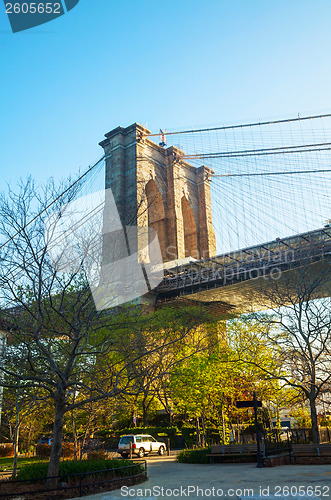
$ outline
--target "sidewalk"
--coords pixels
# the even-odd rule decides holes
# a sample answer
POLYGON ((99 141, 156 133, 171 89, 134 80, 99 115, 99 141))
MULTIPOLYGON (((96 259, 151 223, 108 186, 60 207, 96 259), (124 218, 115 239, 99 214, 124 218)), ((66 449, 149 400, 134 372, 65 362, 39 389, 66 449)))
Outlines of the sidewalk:
POLYGON ((318 497, 322 500, 331 498, 331 465, 286 465, 277 467, 258 469, 255 464, 214 464, 208 465, 176 463, 174 457, 169 457, 165 460, 158 458, 148 460, 147 467, 149 480, 137 486, 124 488, 110 492, 83 497, 87 500, 105 500, 134 499, 138 497, 155 497, 156 499, 186 497, 193 499, 210 498, 231 498, 237 500, 238 497, 260 495, 266 498, 275 496, 275 500, 290 499, 296 495, 298 499, 318 497))

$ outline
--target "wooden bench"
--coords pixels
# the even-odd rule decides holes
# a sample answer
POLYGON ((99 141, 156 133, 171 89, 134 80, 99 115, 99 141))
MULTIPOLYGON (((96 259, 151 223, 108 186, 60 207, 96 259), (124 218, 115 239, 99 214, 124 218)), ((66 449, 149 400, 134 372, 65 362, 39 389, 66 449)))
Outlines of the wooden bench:
POLYGON ((294 459, 297 457, 331 457, 331 444, 327 443, 323 443, 318 445, 314 444, 292 444, 292 448, 294 459))
POLYGON ((248 444, 226 445, 211 445, 211 453, 206 455, 209 459, 210 463, 214 463, 214 459, 217 457, 233 456, 252 455, 257 453, 257 447, 256 442, 252 444, 248 444))

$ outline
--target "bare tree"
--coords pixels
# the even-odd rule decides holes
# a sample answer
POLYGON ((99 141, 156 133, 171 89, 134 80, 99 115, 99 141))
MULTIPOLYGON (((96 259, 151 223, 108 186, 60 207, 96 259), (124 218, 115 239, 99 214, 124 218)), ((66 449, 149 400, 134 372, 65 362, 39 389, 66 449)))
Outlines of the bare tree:
MULTIPOLYGON (((147 328, 151 321, 141 308, 126 307, 118 309, 98 311, 95 306, 94 297, 82 266, 65 267, 65 272, 59 272, 50 258, 45 229, 45 222, 56 210, 59 214, 62 207, 73 200, 77 194, 77 188, 56 189, 51 181, 40 191, 30 178, 26 183, 22 183, 18 195, 10 190, 8 198, 2 197, 0 205, 0 239, 7 242, 1 246, 1 262, 0 275, 2 316, 10 326, 7 331, 7 346, 1 367, 4 377, 2 385, 16 391, 19 384, 20 391, 38 390, 49 395, 54 404, 53 441, 48 471, 49 485, 55 484, 56 480, 51 479, 58 475, 62 446, 63 424, 65 414, 92 402, 116 396, 121 393, 134 394, 143 390, 144 386, 137 386, 135 374, 130 374, 130 366, 141 358, 150 359, 161 347, 156 335, 143 350, 135 349, 137 328, 139 322, 147 328), (133 331, 125 350, 119 346, 119 340, 124 329, 133 331), (131 347, 136 356, 128 357, 131 347)), ((183 316, 177 311, 176 321, 172 320, 173 334, 163 338, 161 345, 162 351, 182 340, 206 318, 204 312, 183 316)), ((162 376, 160 371, 152 376, 162 376)))
MULTIPOLYGON (((272 314, 265 314, 256 316, 263 325, 263 336, 277 355, 276 370, 259 363, 259 368, 273 378, 277 378, 300 392, 309 403, 311 420, 312 436, 313 442, 318 444, 320 440, 316 407, 318 399, 324 391, 330 387, 331 369, 331 278, 330 263, 325 259, 319 263, 312 264, 284 273, 278 281, 266 282, 261 291, 260 298, 261 304, 265 304, 265 308, 271 309, 272 314)), ((253 357, 249 362, 256 364, 253 357)))

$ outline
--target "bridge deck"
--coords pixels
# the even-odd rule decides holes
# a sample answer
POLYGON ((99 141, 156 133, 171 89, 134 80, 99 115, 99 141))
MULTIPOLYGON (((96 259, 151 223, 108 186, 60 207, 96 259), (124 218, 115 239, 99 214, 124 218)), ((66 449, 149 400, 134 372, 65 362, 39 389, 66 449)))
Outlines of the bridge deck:
MULTIPOLYGON (((248 282, 262 278, 268 277, 272 279, 278 279, 281 273, 302 266, 319 262, 331 255, 331 227, 326 227, 321 229, 282 239, 278 238, 274 241, 224 254, 211 258, 195 261, 166 270, 164 279, 157 289, 157 300, 161 301, 184 295, 195 295, 196 300, 230 300, 226 296, 218 293, 213 295, 217 298, 212 298, 210 293, 206 295, 204 291, 213 289, 230 288, 235 284, 238 295, 238 283, 248 282)), ((244 292, 245 287, 241 286, 244 292)))

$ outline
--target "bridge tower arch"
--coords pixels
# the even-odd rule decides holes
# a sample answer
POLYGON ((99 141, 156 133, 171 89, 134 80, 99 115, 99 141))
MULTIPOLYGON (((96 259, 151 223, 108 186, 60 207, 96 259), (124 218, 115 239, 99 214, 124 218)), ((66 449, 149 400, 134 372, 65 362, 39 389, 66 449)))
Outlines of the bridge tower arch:
POLYGON ((181 200, 182 215, 183 223, 184 241, 185 257, 192 257, 197 259, 200 257, 198 249, 198 241, 197 226, 192 208, 186 196, 184 195, 181 200))
MULTIPOLYGON (((136 123, 125 128, 117 127, 105 135, 106 139, 100 143, 104 150, 106 164, 105 187, 112 190, 121 220, 123 225, 137 225, 142 228, 149 226, 155 229, 158 235, 164 262, 180 259, 190 256, 197 258, 207 258, 216 255, 215 235, 212 222, 210 187, 210 179, 213 171, 205 166, 197 168, 182 160, 183 152, 175 147, 163 148, 149 138, 150 130, 136 123)), ((138 233, 138 252, 146 258, 146 247, 148 247, 148 237, 144 231, 138 233)))
POLYGON ((167 246, 166 219, 164 204, 160 191, 154 179, 150 179, 145 186, 146 201, 147 205, 146 209, 148 213, 148 226, 155 230, 158 236, 159 241, 162 253, 163 260, 165 261, 167 256, 166 251, 167 246))

